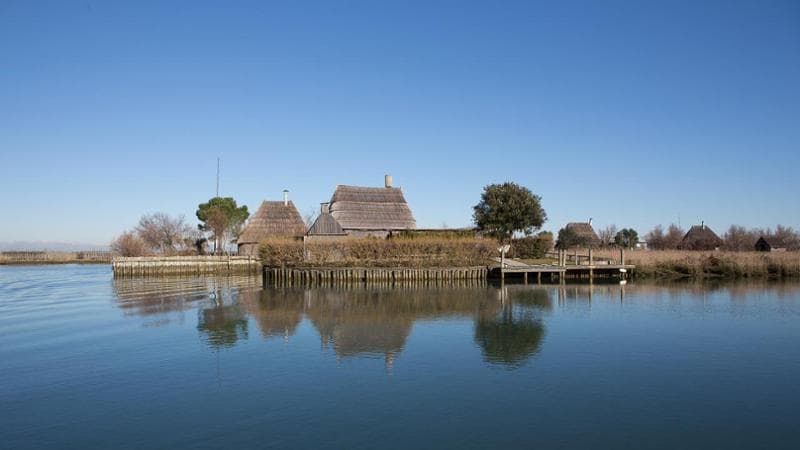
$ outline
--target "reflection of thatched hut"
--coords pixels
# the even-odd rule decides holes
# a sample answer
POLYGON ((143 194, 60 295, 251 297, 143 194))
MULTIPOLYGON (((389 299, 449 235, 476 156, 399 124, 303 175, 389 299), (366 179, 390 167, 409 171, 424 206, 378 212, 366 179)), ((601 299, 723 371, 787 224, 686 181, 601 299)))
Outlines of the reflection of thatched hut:
POLYGON ((255 320, 264 338, 269 338, 278 336, 286 339, 295 334, 297 328, 301 322, 304 314, 303 291, 297 290, 278 291, 264 290, 247 290, 240 293, 239 300, 244 306, 248 312, 255 320))
POLYGON ((775 238, 769 237, 761 236, 755 244, 754 247, 756 251, 763 252, 782 252, 787 250, 787 246, 782 242, 775 238))
POLYGON ((284 201, 263 201, 255 215, 251 217, 238 239, 239 255, 253 255, 257 253, 259 242, 269 237, 302 237, 305 232, 305 225, 294 203, 285 199, 284 201))
POLYGON ((391 177, 387 175, 385 187, 362 187, 338 185, 328 206, 328 213, 339 225, 345 234, 357 236, 369 235, 380 236, 385 236, 394 231, 416 229, 416 222, 400 188, 392 187, 391 177))
POLYGON ((714 250, 719 248, 722 244, 722 240, 702 221, 701 225, 693 225, 683 238, 681 243, 680 248, 686 250, 714 250))
POLYGON ((575 234, 577 241, 586 246, 595 246, 599 244, 600 240, 592 226, 591 221, 587 222, 576 222, 568 223, 565 228, 571 231, 575 234))

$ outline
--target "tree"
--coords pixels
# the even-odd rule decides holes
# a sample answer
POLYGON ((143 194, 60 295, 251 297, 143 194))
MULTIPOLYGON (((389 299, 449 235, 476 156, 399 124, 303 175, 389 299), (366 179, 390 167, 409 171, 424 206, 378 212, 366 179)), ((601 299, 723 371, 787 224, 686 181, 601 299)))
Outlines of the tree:
POLYGON ((668 228, 665 236, 664 237, 664 249, 673 250, 679 248, 684 237, 686 233, 685 230, 674 224, 671 224, 668 228))
POLYGON ((660 225, 658 225, 645 235, 645 239, 647 243, 649 248, 656 250, 664 250, 664 239, 665 237, 663 227, 660 225))
POLYGON ((142 216, 135 229, 138 236, 151 251, 164 254, 174 253, 192 246, 187 244, 187 239, 190 239, 192 229, 185 221, 184 216, 181 215, 174 217, 161 212, 142 216))
POLYGON ((622 229, 615 235, 614 239, 615 245, 626 248, 634 248, 639 241, 638 234, 634 229, 629 228, 627 229, 622 229))
POLYGON ((774 232, 769 233, 769 237, 785 246, 789 250, 796 250, 800 249, 800 234, 792 228, 778 224, 774 232))
POLYGON ((522 238, 512 240, 511 252, 514 258, 535 259, 546 257, 547 252, 551 250, 553 246, 553 234, 548 231, 543 231, 534 236, 526 236, 522 238))
POLYGON ((493 184, 485 187, 479 203, 474 206, 473 219, 479 230, 483 231, 503 242, 509 241, 515 232, 521 232, 527 236, 531 234, 542 226, 546 220, 546 214, 541 205, 541 197, 534 194, 528 189, 515 183, 508 182, 501 184, 493 184))
POLYGON ((574 247, 586 247, 589 241, 575 232, 572 228, 564 227, 559 230, 556 245, 557 249, 565 250, 574 247))
POLYGON ((760 235, 757 230, 752 230, 748 231, 745 227, 736 225, 731 225, 723 237, 724 247, 726 250, 735 251, 752 251, 756 242, 760 235))
POLYGON ((604 228, 599 230, 598 235, 600 242, 600 246, 610 246, 618 232, 618 230, 616 226, 612 224, 604 228))
POLYGON ((214 197, 207 202, 198 205, 198 209, 196 213, 197 217, 202 223, 199 227, 202 231, 208 231, 212 233, 215 244, 215 253, 221 251, 228 235, 237 239, 245 220, 250 216, 246 205, 238 206, 236 201, 230 197, 214 197))
POLYGON ((111 251, 123 257, 134 257, 146 255, 146 245, 142 239, 134 232, 126 231, 116 238, 111 244, 111 251))

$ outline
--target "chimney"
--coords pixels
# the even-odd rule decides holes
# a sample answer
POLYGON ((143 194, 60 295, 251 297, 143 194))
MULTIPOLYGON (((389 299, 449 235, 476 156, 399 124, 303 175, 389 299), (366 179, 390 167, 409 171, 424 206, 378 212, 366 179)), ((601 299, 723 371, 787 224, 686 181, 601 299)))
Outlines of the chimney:
POLYGON ((386 174, 385 177, 385 187, 388 188, 394 187, 393 186, 393 182, 392 175, 388 174, 386 174))
POLYGON ((288 206, 288 190, 284 189, 283 192, 283 198, 284 206, 288 206))
POLYGON ((588 223, 591 227, 592 223, 593 219, 591 218, 589 218, 588 223))
POLYGON ((701 221, 701 227, 704 231, 705 229, 705 225, 704 221, 701 221))
POLYGON ((329 212, 329 203, 325 202, 326 203, 320 203, 320 213, 324 214, 328 214, 329 212))

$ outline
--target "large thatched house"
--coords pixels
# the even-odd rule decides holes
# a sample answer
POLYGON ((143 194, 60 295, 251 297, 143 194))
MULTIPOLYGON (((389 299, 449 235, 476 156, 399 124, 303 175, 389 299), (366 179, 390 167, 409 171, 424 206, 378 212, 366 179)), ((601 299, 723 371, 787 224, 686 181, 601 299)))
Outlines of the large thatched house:
POLYGON ((379 236, 384 237, 395 231, 411 230, 416 228, 416 222, 400 188, 392 187, 392 177, 387 175, 384 187, 365 187, 338 185, 329 203, 323 205, 320 216, 309 230, 308 236, 333 235, 364 236, 379 236))
POLYGON ((284 201, 264 201, 254 215, 248 221, 238 240, 239 255, 257 255, 259 242, 269 237, 290 237, 301 238, 305 233, 305 224, 293 202, 289 201, 284 194, 284 201))
POLYGON ((715 250, 722 246, 722 241, 703 221, 701 224, 692 226, 683 238, 680 245, 680 249, 687 250, 715 250))
POLYGON ((568 223, 564 228, 571 230, 582 244, 589 247, 600 245, 600 239, 592 227, 591 218, 589 222, 578 222, 568 223))

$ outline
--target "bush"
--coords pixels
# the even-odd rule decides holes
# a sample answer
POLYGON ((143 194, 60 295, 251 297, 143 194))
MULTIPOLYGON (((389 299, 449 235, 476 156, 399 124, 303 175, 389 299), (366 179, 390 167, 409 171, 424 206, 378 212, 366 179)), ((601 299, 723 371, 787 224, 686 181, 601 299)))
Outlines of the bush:
POLYGON ((496 252, 496 244, 493 240, 472 238, 442 239, 416 237, 412 239, 347 238, 339 240, 302 241, 287 239, 267 239, 260 244, 259 253, 263 263, 268 266, 275 267, 287 266, 294 267, 461 267, 485 265, 496 252))
POLYGON ((511 244, 511 252, 509 256, 514 258, 531 259, 535 259, 544 258, 548 252, 553 248, 553 235, 549 232, 542 232, 535 236, 529 236, 513 240, 511 244))

